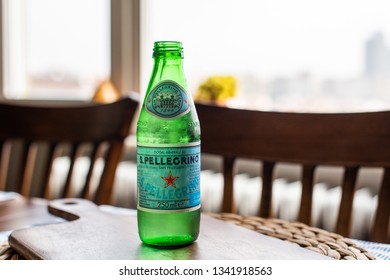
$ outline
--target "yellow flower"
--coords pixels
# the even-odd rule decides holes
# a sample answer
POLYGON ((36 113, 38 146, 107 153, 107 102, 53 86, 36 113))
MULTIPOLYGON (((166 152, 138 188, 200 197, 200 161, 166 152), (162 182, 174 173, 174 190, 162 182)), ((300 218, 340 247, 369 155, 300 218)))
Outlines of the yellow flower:
POLYGON ((236 95, 236 86, 237 88, 236 78, 233 76, 211 76, 204 82, 200 85, 197 92, 195 96, 195 100, 200 101, 224 101, 236 95))

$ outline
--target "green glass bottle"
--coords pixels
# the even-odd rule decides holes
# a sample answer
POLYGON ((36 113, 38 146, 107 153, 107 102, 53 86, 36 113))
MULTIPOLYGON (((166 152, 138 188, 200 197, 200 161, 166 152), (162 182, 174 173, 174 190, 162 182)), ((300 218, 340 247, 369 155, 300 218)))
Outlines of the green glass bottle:
POLYGON ((196 240, 199 232, 200 216, 200 126, 194 103, 183 70, 183 50, 181 42, 163 41, 154 43, 153 57, 154 65, 147 91, 140 113, 137 129, 137 178, 138 200, 137 215, 139 236, 144 243, 157 246, 178 246, 192 243, 196 240))

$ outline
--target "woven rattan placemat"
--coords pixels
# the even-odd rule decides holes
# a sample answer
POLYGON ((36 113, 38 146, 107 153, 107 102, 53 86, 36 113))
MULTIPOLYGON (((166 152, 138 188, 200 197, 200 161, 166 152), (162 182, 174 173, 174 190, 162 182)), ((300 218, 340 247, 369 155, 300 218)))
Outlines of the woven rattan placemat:
POLYGON ((3 241, 5 242, 0 243, 0 260, 14 260, 25 259, 19 255, 14 249, 10 247, 7 241, 3 241))
POLYGON ((311 227, 305 224, 297 222, 293 222, 293 223, 277 219, 268 219, 252 216, 241 216, 236 214, 226 213, 219 214, 212 213, 208 213, 208 215, 258 232, 273 237, 295 243, 302 247, 328 256, 340 260, 374 260, 375 256, 371 255, 367 250, 356 245, 353 241, 338 234, 329 232, 325 230, 314 227, 311 227))

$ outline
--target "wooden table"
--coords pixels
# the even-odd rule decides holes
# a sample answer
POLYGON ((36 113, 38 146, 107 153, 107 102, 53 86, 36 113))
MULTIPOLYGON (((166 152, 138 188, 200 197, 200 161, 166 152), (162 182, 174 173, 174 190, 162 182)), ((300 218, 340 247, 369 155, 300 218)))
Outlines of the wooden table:
POLYGON ((47 208, 47 200, 38 198, 34 198, 27 200, 20 196, 16 194, 12 196, 12 199, 5 201, 0 201, 0 231, 7 231, 25 227, 27 226, 43 224, 52 223, 60 221, 60 219, 48 213, 47 208))
POLYGON ((89 201, 77 200, 63 200, 51 202, 56 214, 65 218, 71 222, 64 220, 60 224, 58 217, 52 215, 47 212, 47 201, 40 199, 34 199, 26 200, 20 197, 10 201, 0 202, 0 231, 11 230, 37 224, 42 225, 12 232, 9 242, 24 258, 39 259, 178 259, 210 260, 217 259, 331 259, 320 254, 305 249, 294 244, 260 234, 256 232, 202 214, 200 233, 198 240, 190 246, 174 248, 159 248, 147 246, 140 241, 138 237, 136 215, 106 213, 89 201))

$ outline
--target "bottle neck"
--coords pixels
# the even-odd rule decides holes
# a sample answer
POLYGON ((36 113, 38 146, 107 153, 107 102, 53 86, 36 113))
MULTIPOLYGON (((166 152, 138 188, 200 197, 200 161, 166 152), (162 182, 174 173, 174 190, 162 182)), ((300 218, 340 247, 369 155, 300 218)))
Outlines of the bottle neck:
POLYGON ((153 51, 154 65, 154 74, 158 75, 155 77, 159 80, 170 79, 175 79, 173 80, 184 78, 183 65, 182 61, 183 57, 183 50, 181 42, 171 41, 159 41, 155 42, 153 51))
POLYGON ((173 58, 174 57, 167 57, 161 56, 154 59, 154 63, 155 67, 162 67, 164 71, 169 71, 174 69, 178 69, 182 70, 183 68, 183 63, 182 58, 177 57, 173 58))
POLYGON ((185 79, 183 66, 183 62, 181 56, 164 55, 160 55, 154 58, 154 66, 152 78, 154 81, 154 83, 164 80, 174 80, 180 83, 185 83, 185 79))

